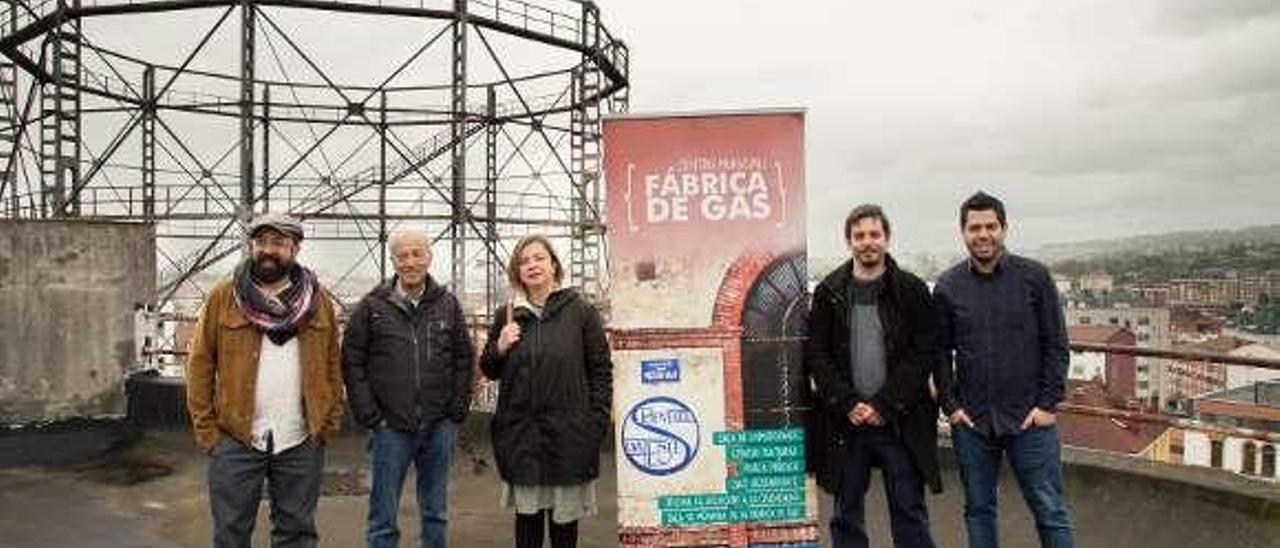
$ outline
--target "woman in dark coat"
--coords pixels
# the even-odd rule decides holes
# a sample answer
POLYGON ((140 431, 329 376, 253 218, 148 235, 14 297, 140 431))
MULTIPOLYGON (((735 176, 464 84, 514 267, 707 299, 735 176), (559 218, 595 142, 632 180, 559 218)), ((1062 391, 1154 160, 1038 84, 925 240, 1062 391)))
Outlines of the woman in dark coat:
POLYGON ((602 321, 596 309, 572 289, 560 288, 564 269, 547 239, 539 235, 523 238, 514 249, 507 271, 515 299, 496 312, 481 360, 483 374, 500 383, 497 406, 491 426, 494 454, 503 483, 502 505, 515 509, 516 548, 542 547, 545 526, 548 522, 552 548, 571 548, 577 545, 577 520, 597 513, 595 489, 599 470, 600 449, 610 423, 612 364, 602 321))

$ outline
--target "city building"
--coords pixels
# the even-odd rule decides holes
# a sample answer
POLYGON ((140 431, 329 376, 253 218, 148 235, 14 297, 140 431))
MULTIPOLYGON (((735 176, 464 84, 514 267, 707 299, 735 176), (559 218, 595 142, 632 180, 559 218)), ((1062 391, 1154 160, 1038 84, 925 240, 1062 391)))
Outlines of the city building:
POLYGON ((1182 432, 1182 464, 1190 466, 1201 466, 1230 471, 1243 475, 1271 481, 1280 481, 1277 471, 1277 452, 1280 448, 1280 435, 1241 429, 1191 428, 1182 432))
MULTIPOLYGON (((1125 402, 1136 399, 1136 356, 1116 353, 1086 352, 1072 351, 1068 379, 1083 381, 1100 381, 1109 397, 1125 402)), ((1132 346, 1136 345, 1136 334, 1128 328, 1109 324, 1105 325, 1072 325, 1068 327, 1068 335, 1071 342, 1103 345, 1132 346)))
POLYGON ((1137 284, 1127 286, 1127 289, 1135 295, 1145 306, 1155 308, 1164 308, 1168 307, 1170 296, 1170 285, 1162 283, 1154 284, 1137 284))
MULTIPOLYGON (((1237 365, 1231 365, 1227 370, 1226 389, 1232 389, 1251 386, 1256 384, 1280 379, 1280 370, 1262 368, 1237 365)), ((1265 343, 1244 338, 1237 338, 1245 343, 1230 351, 1230 355, 1238 357, 1259 358, 1280 361, 1280 349, 1265 343)))
POLYGON ((1262 303, 1264 299, 1268 299, 1273 295, 1270 276, 1265 272, 1237 272, 1233 274, 1238 282, 1239 292, 1239 302, 1245 306, 1254 306, 1262 303))
POLYGON ((1280 381, 1271 380, 1259 382, 1204 395, 1195 399, 1193 405, 1195 417, 1202 422, 1219 426, 1241 428, 1280 434, 1280 381))
MULTIPOLYGON (((1095 308, 1081 308, 1069 307, 1064 311, 1068 326, 1078 325, 1109 326, 1126 328, 1133 333, 1136 347, 1168 348, 1172 345, 1170 310, 1161 308, 1129 307, 1095 308)), ((1150 357, 1137 357, 1135 365, 1133 397, 1163 408, 1168 400, 1169 387, 1164 378, 1167 360, 1150 357)))
MULTIPOLYGON (((1170 360, 1167 371, 1169 390, 1168 408, 1183 413, 1191 413, 1191 400, 1202 395, 1227 389, 1227 366, 1209 361, 1186 359, 1170 360)), ((1237 348, 1247 343, 1241 339, 1228 336, 1220 336, 1197 342, 1177 342, 1172 346, 1175 350, 1185 352, 1228 355, 1237 348)))
POLYGON ((1169 280, 1170 294, 1168 304, 1175 307, 1204 308, 1228 308, 1240 305, 1240 284, 1238 279, 1226 278, 1195 278, 1169 280))
POLYGON ((1104 271, 1095 271, 1080 276, 1077 281, 1077 289, 1084 292, 1097 293, 1104 293, 1113 291, 1115 287, 1114 277, 1104 271))
POLYGON ((1201 342, 1218 336, 1222 333, 1226 322, 1220 317, 1209 314, 1203 311, 1185 308, 1175 308, 1170 310, 1170 330, 1173 340, 1180 342, 1201 342))

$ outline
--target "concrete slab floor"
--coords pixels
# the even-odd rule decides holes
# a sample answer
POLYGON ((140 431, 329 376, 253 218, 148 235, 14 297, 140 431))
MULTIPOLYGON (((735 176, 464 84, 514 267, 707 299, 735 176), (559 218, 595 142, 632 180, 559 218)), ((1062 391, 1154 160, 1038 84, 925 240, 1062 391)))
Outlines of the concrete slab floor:
MULTIPOLYGON (((0 468, 0 547, 176 548, 209 546, 209 519, 205 481, 205 457, 195 450, 188 432, 148 432, 137 445, 105 458, 73 466, 0 468)), ((1119 482, 1068 472, 1068 493, 1077 523, 1078 547, 1156 547, 1179 546, 1250 548, 1280 548, 1280 524, 1248 517, 1208 501, 1170 499, 1160 487, 1137 478, 1119 482)), ((363 546, 368 470, 364 435, 349 432, 331 442, 327 452, 326 493, 320 501, 317 518, 323 547, 363 546)), ((464 548, 506 548, 512 546, 512 514, 498 506, 499 481, 493 466, 477 467, 469 452, 458 452, 449 485, 451 545, 464 548)), ((934 535, 940 547, 964 546, 962 503, 954 467, 943 469, 948 492, 929 498, 934 535)), ((616 546, 616 485, 612 455, 605 454, 600 485, 600 515, 582 522, 580 547, 616 546)), ((1034 525, 1007 473, 1002 486, 1002 547, 1037 547, 1034 525)), ((873 546, 890 546, 883 490, 876 476, 867 497, 868 527, 873 546)), ((418 525, 411 476, 403 496, 400 517, 403 546, 418 546, 418 525)), ((255 532, 255 546, 268 546, 270 523, 266 504, 262 505, 255 532)), ((822 497, 823 530, 829 513, 830 498, 822 497)), ((482 447, 480 455, 492 463, 482 447)))
MULTIPOLYGON (((209 546, 210 525, 205 478, 206 458, 195 450, 188 432, 148 432, 140 443, 120 454, 74 466, 9 468, 0 470, 0 547, 153 547, 160 548, 209 546)), ((322 546, 362 547, 367 507, 368 468, 363 434, 346 434, 332 441, 327 448, 325 491, 318 506, 317 519, 322 546)), ((499 506, 499 481, 492 465, 477 468, 470 454, 458 451, 449 483, 450 543, 454 546, 485 548, 511 546, 512 514, 499 506)), ((581 546, 610 546, 616 544, 613 462, 606 462, 602 471, 601 514, 580 524, 581 546)), ((419 529, 412 472, 407 482, 399 514, 403 546, 417 546, 419 529)), ((254 546, 269 546, 269 504, 261 506, 254 535, 254 546)))

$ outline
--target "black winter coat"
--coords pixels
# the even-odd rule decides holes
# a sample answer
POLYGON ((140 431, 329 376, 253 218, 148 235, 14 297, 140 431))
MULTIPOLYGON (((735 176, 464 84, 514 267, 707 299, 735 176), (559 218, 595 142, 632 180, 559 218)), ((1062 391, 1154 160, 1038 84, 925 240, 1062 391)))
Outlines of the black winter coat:
POLYGON ((489 378, 500 382, 498 399, 491 427, 494 454, 501 478, 514 485, 576 485, 598 477, 600 450, 608 428, 612 394, 612 361, 601 317, 595 308, 571 289, 563 289, 550 294, 540 318, 527 308, 515 307, 515 317, 522 330, 521 338, 505 355, 499 356, 496 349, 500 331, 508 320, 505 306, 495 311, 494 320, 480 362, 483 373, 489 378))
POLYGON ((394 277, 367 294, 353 310, 344 333, 342 349, 342 369, 354 420, 367 428, 377 428, 385 419, 387 427, 404 431, 413 431, 444 416, 461 423, 469 409, 475 354, 464 315, 455 297, 429 277, 420 303, 416 308, 396 296, 394 289, 397 281, 394 277))
MULTIPOLYGON (((867 401, 902 438, 923 477, 934 493, 942 491, 936 446, 938 409, 929 392, 927 381, 936 357, 936 314, 927 286, 916 276, 898 268, 892 257, 886 256, 886 270, 878 299, 878 310, 885 333, 886 377, 884 387, 867 401)), ((842 481, 844 446, 853 429, 847 418, 848 412, 862 400, 854 389, 850 364, 850 338, 848 290, 853 281, 851 261, 847 261, 824 279, 814 290, 806 350, 806 362, 815 384, 819 403, 810 418, 809 435, 810 468, 816 472, 819 485, 830 492, 838 492, 842 481)))

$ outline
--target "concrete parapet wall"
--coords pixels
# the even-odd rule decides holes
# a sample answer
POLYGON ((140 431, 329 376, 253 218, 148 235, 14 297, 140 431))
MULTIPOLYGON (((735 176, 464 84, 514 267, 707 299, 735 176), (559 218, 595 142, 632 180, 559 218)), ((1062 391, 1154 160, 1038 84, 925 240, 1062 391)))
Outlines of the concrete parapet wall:
POLYGON ((153 298, 156 280, 154 226, 147 224, 74 220, 44 221, 0 220, 0 424, 24 424, 73 418, 123 414, 125 406, 122 378, 135 359, 134 307, 153 298))

